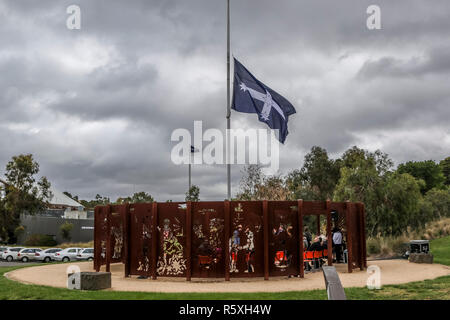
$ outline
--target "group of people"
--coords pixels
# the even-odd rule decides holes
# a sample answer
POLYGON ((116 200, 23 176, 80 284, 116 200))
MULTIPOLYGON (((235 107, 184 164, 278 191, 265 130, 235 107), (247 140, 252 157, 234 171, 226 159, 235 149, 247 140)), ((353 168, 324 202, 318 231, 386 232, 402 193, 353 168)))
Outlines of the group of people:
MULTIPOLYGON (((313 239, 308 227, 305 227, 304 231, 303 244, 304 251, 323 251, 328 249, 328 240, 326 236, 322 234, 317 236, 313 239)), ((343 237, 341 230, 339 228, 335 227, 332 232, 332 249, 334 258, 333 261, 337 263, 342 263, 343 237)), ((324 260, 321 258, 317 258, 319 259, 314 259, 314 268, 319 268, 324 264, 324 260)), ((305 270, 310 271, 312 268, 310 262, 305 262, 305 270)))

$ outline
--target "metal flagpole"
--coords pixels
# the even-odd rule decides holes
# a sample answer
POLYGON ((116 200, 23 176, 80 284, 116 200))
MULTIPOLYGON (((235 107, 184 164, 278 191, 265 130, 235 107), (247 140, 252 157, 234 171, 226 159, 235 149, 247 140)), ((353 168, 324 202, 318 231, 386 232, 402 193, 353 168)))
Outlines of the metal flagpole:
POLYGON ((188 188, 189 192, 191 188, 191 162, 189 162, 189 190, 188 188))
POLYGON ((230 153, 230 138, 229 134, 230 126, 231 108, 230 103, 230 0, 227 0, 227 117, 226 115, 227 121, 227 150, 226 148, 227 154, 227 196, 228 200, 231 200, 231 176, 230 153))

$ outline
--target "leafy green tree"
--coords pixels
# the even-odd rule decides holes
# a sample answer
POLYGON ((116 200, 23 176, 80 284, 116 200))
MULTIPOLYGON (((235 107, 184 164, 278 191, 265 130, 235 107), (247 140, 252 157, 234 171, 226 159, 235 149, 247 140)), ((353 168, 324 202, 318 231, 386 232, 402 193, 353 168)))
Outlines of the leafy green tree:
POLYGON ((340 174, 341 160, 334 160, 329 158, 326 150, 315 145, 305 157, 303 166, 299 172, 295 172, 298 180, 297 184, 304 187, 308 187, 311 192, 311 200, 326 200, 331 198, 335 187, 339 179, 340 174))
POLYGON ((60 233, 63 239, 67 241, 70 241, 71 239, 71 232, 73 228, 73 224, 71 223, 66 222, 62 224, 59 229, 60 229, 60 233))
POLYGON ((424 200, 429 206, 431 210, 431 219, 441 219, 446 217, 450 217, 450 188, 448 187, 444 189, 440 189, 434 188, 428 191, 425 196, 424 200))
POLYGON ((137 192, 139 193, 135 193, 130 197, 122 198, 118 198, 116 201, 117 204, 130 203, 145 203, 154 202, 154 198, 149 194, 145 192, 137 192))
POLYGON ((425 183, 421 190, 422 194, 424 194, 433 188, 441 188, 444 186, 445 178, 441 166, 437 164, 432 160, 426 161, 410 161, 399 165, 397 171, 400 173, 408 173, 418 179, 422 179, 425 183))
POLYGON ((264 175, 262 172, 262 167, 258 164, 254 164, 245 166, 242 172, 242 177, 240 183, 240 190, 237 195, 237 199, 244 201, 257 200, 259 197, 259 189, 263 182, 264 175))
POLYGON ((190 189, 186 192, 186 196, 185 201, 189 201, 196 202, 200 201, 199 194, 200 194, 200 190, 198 186, 194 185, 192 185, 190 189))
POLYGON ((97 194, 94 200, 86 201, 88 200, 79 200, 79 204, 80 202, 86 209, 90 209, 92 210, 97 206, 101 206, 106 205, 111 203, 110 199, 109 197, 105 197, 98 194, 97 194))
POLYGON ((245 201, 256 200, 289 200, 291 197, 290 192, 287 187, 285 178, 280 175, 265 176, 262 171, 262 167, 259 165, 249 165, 244 167, 243 174, 240 184, 240 190, 236 196, 237 200, 245 201))
POLYGON ((369 158, 358 159, 358 164, 354 164, 350 167, 344 166, 341 170, 341 177, 337 186, 334 192, 334 201, 349 201, 356 202, 360 201, 365 204, 366 214, 366 225, 369 235, 375 235, 381 230, 380 226, 384 208, 384 182, 382 176, 380 176, 373 162, 369 158))
POLYGON ((450 157, 447 157, 447 158, 441 161, 440 164, 441 169, 445 178, 444 184, 447 186, 450 186, 450 157))
POLYGON ((422 216, 422 198, 420 190, 424 183, 410 175, 389 171, 393 164, 388 155, 379 151, 371 152, 354 147, 345 152, 342 159, 341 177, 334 193, 334 201, 360 201, 365 204, 366 212, 366 227, 370 236, 384 235, 398 235, 405 231, 407 227, 420 228, 427 222, 427 218, 422 216))
POLYGON ((393 166, 393 162, 386 153, 381 152, 379 149, 374 152, 370 152, 366 150, 358 148, 357 146, 353 146, 353 147, 345 151, 343 155, 342 154, 341 166, 349 168, 356 168, 360 166, 364 162, 366 163, 365 166, 373 166, 379 175, 383 175, 390 171, 393 166))
POLYGON ((33 158, 32 154, 22 155, 12 157, 12 160, 7 163, 5 175, 6 179, 0 186, 0 192, 3 196, 0 197, 0 237, 5 241, 12 243, 16 242, 15 230, 20 224, 20 215, 25 213, 32 215, 42 211, 46 209, 46 204, 52 196, 51 192, 49 191, 50 183, 45 176, 36 181, 36 176, 39 172, 39 164, 33 158))
POLYGON ((385 180, 384 197, 383 210, 379 220, 379 224, 380 232, 389 235, 397 236, 401 234, 410 227, 416 230, 423 228, 428 219, 425 217, 421 216, 421 202, 422 198, 420 190, 423 184, 423 182, 408 174, 393 173, 387 175, 385 180))
POLYGON ((286 177, 286 186, 289 192, 289 196, 290 200, 304 199, 307 200, 316 199, 316 194, 313 189, 309 184, 309 183, 304 180, 301 173, 299 169, 296 169, 289 172, 286 177))

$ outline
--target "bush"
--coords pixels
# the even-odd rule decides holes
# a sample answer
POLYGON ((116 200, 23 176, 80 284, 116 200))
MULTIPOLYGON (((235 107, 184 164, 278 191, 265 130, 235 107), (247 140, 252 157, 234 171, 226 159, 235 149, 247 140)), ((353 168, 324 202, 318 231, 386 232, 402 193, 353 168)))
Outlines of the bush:
POLYGON ((24 244, 27 246, 44 246, 49 247, 54 246, 58 243, 53 239, 53 237, 49 235, 37 234, 33 234, 28 237, 24 244))
POLYGON ((19 225, 19 226, 15 228, 14 233, 15 237, 18 238, 25 232, 25 227, 21 225, 19 225))
POLYGON ((63 249, 72 247, 85 248, 93 248, 94 246, 94 241, 89 241, 91 242, 82 242, 74 243, 66 242, 59 245, 58 247, 63 249))
POLYGON ((367 241, 367 253, 370 255, 374 254, 378 254, 381 252, 380 243, 376 240, 378 239, 370 238, 367 241))
POLYGON ((405 238, 407 237, 402 237, 394 238, 391 241, 390 246, 394 254, 401 255, 405 253, 405 243, 409 242, 409 239, 405 238))
POLYGON ((71 232, 73 228, 73 224, 66 222, 62 224, 59 229, 60 229, 60 232, 63 239, 69 241, 71 240, 71 232))

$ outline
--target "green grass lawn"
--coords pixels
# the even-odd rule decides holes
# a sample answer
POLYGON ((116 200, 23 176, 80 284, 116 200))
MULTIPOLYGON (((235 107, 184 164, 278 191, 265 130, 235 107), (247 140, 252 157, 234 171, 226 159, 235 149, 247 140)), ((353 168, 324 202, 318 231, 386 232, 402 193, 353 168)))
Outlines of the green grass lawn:
MULTIPOLYGON (((136 300, 147 299, 159 299, 168 300, 172 299, 227 300, 243 300, 247 299, 256 300, 268 300, 272 299, 281 300, 323 300, 328 298, 325 290, 297 291, 278 293, 184 293, 153 293, 131 292, 93 291, 78 291, 34 285, 28 285, 9 280, 4 277, 5 273, 22 267, 0 267, 0 299, 45 299, 49 300, 72 299, 80 300, 87 299, 109 300, 120 299, 132 299, 136 300)), ((432 280, 428 280, 400 285, 388 285, 379 290, 369 290, 365 288, 345 288, 347 299, 358 300, 386 300, 441 299, 450 300, 450 275, 432 280)), ((431 245, 432 251, 435 256, 435 262, 450 265, 450 236, 432 241, 431 245)))

